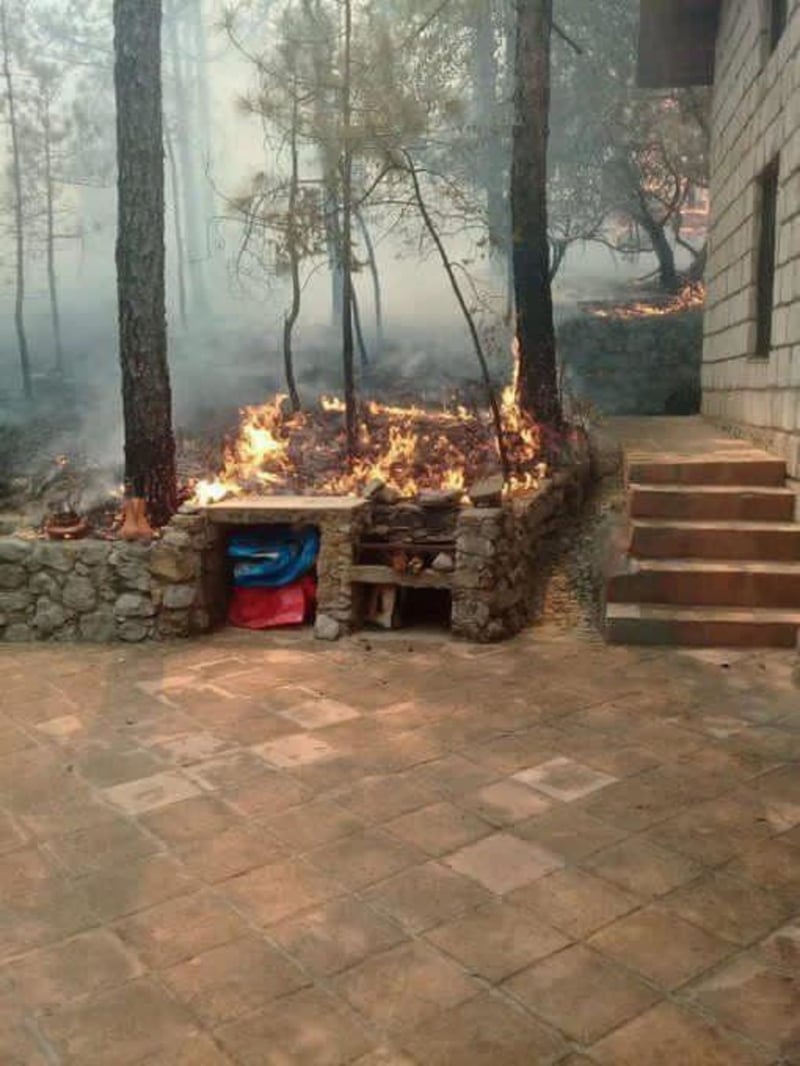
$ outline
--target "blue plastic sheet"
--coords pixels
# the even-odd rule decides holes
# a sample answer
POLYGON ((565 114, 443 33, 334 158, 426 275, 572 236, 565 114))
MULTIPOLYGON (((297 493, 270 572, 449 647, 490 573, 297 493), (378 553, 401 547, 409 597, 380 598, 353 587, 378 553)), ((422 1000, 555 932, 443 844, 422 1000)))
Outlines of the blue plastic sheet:
POLYGON ((235 587, 252 588, 280 588, 290 584, 307 574, 314 567, 319 551, 319 533, 313 526, 299 529, 286 526, 273 526, 266 529, 232 535, 228 545, 228 555, 233 561, 233 583, 235 587))

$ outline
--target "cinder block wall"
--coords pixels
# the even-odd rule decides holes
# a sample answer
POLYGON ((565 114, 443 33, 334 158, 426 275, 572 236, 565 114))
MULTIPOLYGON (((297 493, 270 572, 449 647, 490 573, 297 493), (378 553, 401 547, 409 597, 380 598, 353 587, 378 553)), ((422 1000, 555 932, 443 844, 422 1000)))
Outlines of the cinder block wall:
POLYGON ((717 69, 713 111, 712 171, 712 212, 703 369, 703 410, 706 415, 756 440, 787 459, 792 477, 800 477, 800 0, 789 0, 789 22, 777 49, 770 55, 767 34, 769 0, 724 0, 717 50, 717 69), (780 153, 777 258, 772 346, 769 359, 756 358, 756 287, 759 231, 759 174, 780 153))

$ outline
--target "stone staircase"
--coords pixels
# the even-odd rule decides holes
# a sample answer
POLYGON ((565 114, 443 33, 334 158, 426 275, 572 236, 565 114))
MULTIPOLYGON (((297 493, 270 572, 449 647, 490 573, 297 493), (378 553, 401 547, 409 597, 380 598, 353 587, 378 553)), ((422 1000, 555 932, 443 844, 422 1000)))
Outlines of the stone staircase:
POLYGON ((796 522, 798 496, 786 486, 786 463, 760 453, 750 456, 733 454, 696 459, 683 456, 664 458, 629 456, 625 464, 627 511, 624 547, 614 559, 606 583, 606 635, 612 643, 739 647, 796 647, 800 630, 800 523, 796 522))

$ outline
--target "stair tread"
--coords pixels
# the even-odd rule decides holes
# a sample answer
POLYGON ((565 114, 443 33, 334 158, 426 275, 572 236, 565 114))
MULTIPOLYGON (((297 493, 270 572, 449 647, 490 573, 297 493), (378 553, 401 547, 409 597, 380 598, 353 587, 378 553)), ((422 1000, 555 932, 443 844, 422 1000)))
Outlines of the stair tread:
POLYGON ((695 607, 682 605, 625 603, 609 602, 606 607, 606 618, 611 619, 642 619, 708 622, 715 621, 774 624, 788 624, 800 626, 800 608, 796 611, 771 608, 751 608, 720 606, 716 607, 695 607))
POLYGON ((795 532, 800 533, 800 523, 796 522, 734 520, 700 520, 661 517, 657 518, 631 518, 631 526, 642 528, 668 528, 717 531, 768 532, 795 532))
POLYGON ((678 493, 690 495, 697 494, 735 495, 740 494, 758 496, 769 496, 794 497, 798 494, 790 488, 775 486, 724 485, 706 484, 660 483, 634 482, 629 482, 628 487, 629 491, 660 493, 678 493))
POLYGON ((687 558, 681 559, 640 558, 630 556, 631 573, 646 572, 747 573, 763 573, 791 575, 800 574, 800 562, 749 560, 726 560, 687 558))

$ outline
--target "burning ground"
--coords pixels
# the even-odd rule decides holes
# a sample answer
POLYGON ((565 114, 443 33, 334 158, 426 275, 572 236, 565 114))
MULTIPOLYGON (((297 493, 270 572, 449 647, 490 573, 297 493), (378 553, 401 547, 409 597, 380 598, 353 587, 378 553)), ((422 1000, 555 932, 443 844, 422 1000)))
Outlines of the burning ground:
MULTIPOLYGON (((217 478, 198 477, 194 486, 194 500, 202 505, 236 495, 251 493, 312 493, 324 495, 358 494, 377 479, 404 498, 425 491, 465 492, 474 481, 499 471, 498 448, 488 411, 457 403, 438 409, 414 405, 393 406, 369 400, 360 406, 358 455, 351 460, 347 454, 342 402, 324 396, 315 407, 295 413, 281 394, 266 404, 245 408, 237 435, 225 448, 224 462, 217 478)), ((512 469, 508 487, 512 492, 535 488, 553 448, 534 421, 518 412, 511 387, 503 393, 501 408, 504 440, 512 469)))

